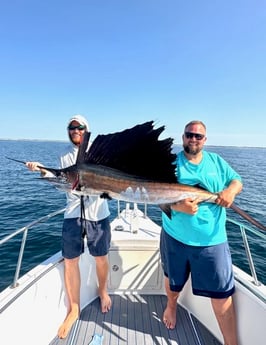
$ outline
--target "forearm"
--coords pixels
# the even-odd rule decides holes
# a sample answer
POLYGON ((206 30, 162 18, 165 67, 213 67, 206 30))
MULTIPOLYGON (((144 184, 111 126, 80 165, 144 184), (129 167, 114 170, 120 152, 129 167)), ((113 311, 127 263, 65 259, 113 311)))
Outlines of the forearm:
POLYGON ((224 207, 230 207, 232 203, 233 203, 236 196, 236 195, 240 193, 242 189, 242 182, 238 180, 232 180, 228 187, 219 193, 218 194, 216 201, 217 204, 224 207))
POLYGON ((227 189, 228 191, 229 189, 230 193, 234 194, 235 196, 239 194, 242 190, 243 185, 241 181, 237 180, 232 180, 230 184, 227 189))

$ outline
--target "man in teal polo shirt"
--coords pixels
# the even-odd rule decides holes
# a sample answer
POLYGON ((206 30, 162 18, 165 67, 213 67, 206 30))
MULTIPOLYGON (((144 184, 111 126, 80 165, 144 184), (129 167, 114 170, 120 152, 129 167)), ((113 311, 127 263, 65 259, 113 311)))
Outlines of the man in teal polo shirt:
POLYGON ((165 279, 165 285, 167 296, 167 305, 163 315, 163 322, 167 328, 172 329, 176 326, 176 312, 178 296, 191 274, 192 289, 194 294, 211 298, 212 307, 224 338, 224 345, 237 345, 235 313, 232 298, 235 289, 234 282, 231 257, 228 244, 225 225, 226 219, 226 208, 232 204, 236 195, 241 192, 242 188, 241 178, 228 163, 217 154, 208 152, 202 149, 206 141, 206 126, 200 121, 192 121, 186 125, 183 137, 183 150, 177 156, 177 179, 179 183, 201 187, 213 193, 218 193, 217 203, 201 203, 196 199, 188 198, 172 206, 171 219, 162 213, 162 228, 160 250, 165 279))

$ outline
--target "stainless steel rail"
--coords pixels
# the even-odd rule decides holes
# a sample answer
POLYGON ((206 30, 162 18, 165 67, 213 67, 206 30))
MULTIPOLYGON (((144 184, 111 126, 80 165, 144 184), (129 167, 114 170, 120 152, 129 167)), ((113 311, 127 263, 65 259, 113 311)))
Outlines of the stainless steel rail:
MULTIPOLYGON (((20 271, 25 245, 28 233, 28 230, 32 228, 39 223, 44 222, 64 212, 65 208, 58 210, 40 218, 15 231, 9 235, 0 240, 0 246, 19 234, 23 232, 23 237, 21 241, 20 251, 19 254, 14 277, 12 286, 13 288, 17 286, 17 282, 19 278, 20 271)), ((258 279, 257 276, 254 263, 249 245, 247 233, 251 233, 263 239, 264 243, 266 242, 266 233, 253 228, 236 221, 230 218, 227 218, 227 221, 236 225, 240 228, 241 233, 244 245, 246 256, 248 260, 249 265, 252 277, 254 281, 254 285, 258 286, 261 284, 258 279)), ((120 206, 118 203, 118 211, 120 214, 120 206)), ((145 216, 146 214, 146 205, 145 207, 145 216)))
POLYGON ((59 214, 63 213, 65 210, 65 208, 58 210, 40 218, 15 231, 7 236, 0 240, 0 245, 4 244, 5 243, 17 235, 23 232, 23 235, 21 243, 20 250, 16 267, 15 275, 14 276, 13 283, 10 287, 15 288, 17 285, 17 281, 19 277, 20 270, 24 251, 26 241, 28 232, 29 229, 40 223, 48 220, 54 217, 59 214))
POLYGON ((236 225, 240 228, 241 233, 244 246, 246 255, 248 262, 250 270, 254 285, 258 286, 261 285, 257 277, 256 271, 249 244, 247 233, 251 233, 263 239, 264 243, 266 243, 266 233, 251 227, 227 217, 227 221, 236 225))

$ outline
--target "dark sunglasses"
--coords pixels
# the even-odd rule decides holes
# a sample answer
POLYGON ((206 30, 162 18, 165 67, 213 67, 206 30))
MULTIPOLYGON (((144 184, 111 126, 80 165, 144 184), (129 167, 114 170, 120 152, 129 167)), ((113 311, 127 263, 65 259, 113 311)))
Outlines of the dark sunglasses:
POLYGON ((69 130, 73 130, 77 129, 79 130, 83 130, 87 127, 86 126, 82 125, 75 126, 73 125, 69 125, 68 128, 69 130))
POLYGON ((200 141, 201 140, 206 136, 202 134, 189 132, 185 132, 185 135, 187 139, 193 139, 191 138, 195 137, 195 139, 200 141))

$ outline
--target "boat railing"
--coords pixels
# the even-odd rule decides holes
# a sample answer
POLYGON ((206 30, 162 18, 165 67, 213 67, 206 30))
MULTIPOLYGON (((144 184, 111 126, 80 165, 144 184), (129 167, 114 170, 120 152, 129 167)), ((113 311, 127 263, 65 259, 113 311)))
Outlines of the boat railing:
POLYGON ((246 256, 247 258, 250 271, 253 281, 252 283, 257 286, 260 286, 261 284, 257 277, 256 271, 253 258, 252 256, 250 247, 248 239, 248 234, 252 234, 259 237, 263 239, 265 241, 262 243, 265 243, 266 237, 266 233, 244 224, 233 219, 229 217, 227 217, 227 221, 238 226, 240 230, 242 238, 246 256))
MULTIPOLYGON (((63 208, 51 213, 36 220, 17 230, 0 240, 0 246, 19 234, 23 233, 20 248, 18 259, 14 276, 13 283, 11 286, 13 288, 17 286, 17 282, 19 278, 26 240, 27 240, 28 230, 32 228, 38 224, 46 221, 64 212, 66 208, 63 208)), ((265 243, 266 238, 266 234, 252 227, 243 224, 230 218, 227 218, 227 221, 236 225, 240 228, 246 255, 248 262, 252 278, 253 278, 253 282, 257 287, 261 284, 257 277, 256 271, 249 244, 248 239, 247 233, 251 233, 263 239, 265 243)), ((120 213, 120 207, 118 203, 118 207, 117 211, 120 213)), ((146 210, 147 205, 145 205, 145 217, 147 208, 146 210)))
POLYGON ((20 271, 26 242, 28 233, 28 230, 32 228, 38 224, 46 221, 64 212, 66 208, 64 208, 53 212, 45 216, 41 217, 36 220, 31 222, 25 226, 17 230, 0 240, 0 245, 1 245, 7 242, 11 239, 19 234, 23 233, 23 234, 20 247, 16 269, 14 277, 13 282, 11 285, 11 288, 15 288, 17 286, 17 282, 19 278, 20 271))

